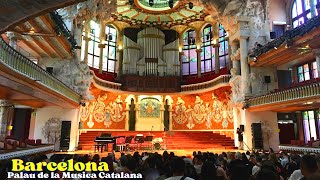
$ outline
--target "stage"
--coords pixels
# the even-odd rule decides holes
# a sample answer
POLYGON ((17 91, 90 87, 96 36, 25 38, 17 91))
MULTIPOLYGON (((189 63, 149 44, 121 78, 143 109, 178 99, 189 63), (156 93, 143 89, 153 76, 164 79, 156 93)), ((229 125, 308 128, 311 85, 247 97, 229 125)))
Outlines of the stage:
MULTIPOLYGON (((198 152, 199 150, 202 152, 210 152, 220 154, 223 152, 246 152, 242 150, 230 149, 220 149, 216 148, 206 149, 198 149, 194 148, 196 149, 180 150, 175 149, 173 150, 167 150, 168 153, 173 152, 177 156, 185 156, 191 158, 194 156, 192 155, 194 151, 198 152)), ((60 152, 56 152, 53 154, 80 154, 78 155, 92 154, 90 155, 99 154, 101 158, 102 157, 108 156, 109 153, 112 153, 112 151, 97 152, 96 150, 96 152, 92 150, 76 150, 78 151, 60 152)), ((166 150, 138 150, 138 152, 141 154, 143 152, 153 153, 158 152, 156 153, 161 154, 166 150)), ((117 159, 121 156, 121 152, 114 152, 116 159, 117 159)), ((137 151, 123 151, 126 154, 132 154, 137 151)))

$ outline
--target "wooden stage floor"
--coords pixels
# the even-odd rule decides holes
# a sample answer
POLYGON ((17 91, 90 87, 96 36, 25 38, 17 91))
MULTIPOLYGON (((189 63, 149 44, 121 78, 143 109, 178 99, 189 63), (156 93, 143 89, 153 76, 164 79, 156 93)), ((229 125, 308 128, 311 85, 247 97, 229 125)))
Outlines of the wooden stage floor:
MULTIPOLYGON (((105 151, 101 153, 102 152, 96 152, 92 150, 76 150, 78 151, 60 152, 55 152, 55 154, 80 154, 78 155, 92 154, 90 155, 98 154, 101 156, 99 157, 104 157, 108 155, 112 151, 105 151)), ((167 153, 174 152, 175 155, 179 156, 183 156, 192 157, 192 155, 194 151, 198 151, 200 149, 177 150, 169 150, 168 148, 167 153)), ((230 149, 219 149, 215 148, 213 149, 201 149, 202 152, 211 152, 220 154, 223 152, 246 152, 242 150, 230 149)), ((143 152, 153 153, 157 152, 157 153, 161 154, 166 150, 139 150, 137 151, 141 154, 143 152)), ((121 152, 115 152, 116 159, 117 158, 119 158, 121 154, 121 152)), ((136 151, 124 151, 125 154, 132 154, 136 151)))

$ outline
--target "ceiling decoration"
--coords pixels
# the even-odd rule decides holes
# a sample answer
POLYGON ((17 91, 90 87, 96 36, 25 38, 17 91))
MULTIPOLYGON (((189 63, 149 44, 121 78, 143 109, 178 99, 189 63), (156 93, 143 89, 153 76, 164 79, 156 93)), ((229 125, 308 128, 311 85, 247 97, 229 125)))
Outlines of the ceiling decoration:
POLYGON ((68 59, 72 57, 71 48, 69 43, 66 38, 57 34, 54 28, 54 24, 49 15, 50 14, 46 14, 35 18, 20 24, 12 29, 13 30, 3 35, 3 39, 4 38, 6 42, 10 43, 10 41, 16 41, 17 49, 18 51, 27 57, 32 60, 43 58, 45 57, 50 58, 55 58, 68 59))
POLYGON ((189 3, 180 1, 173 1, 173 6, 171 9, 168 5, 168 1, 160 0, 154 0, 154 4, 151 6, 148 4, 150 0, 135 0, 133 4, 129 4, 127 0, 117 0, 117 12, 112 15, 115 20, 128 22, 133 25, 138 25, 142 24, 143 25, 154 26, 158 25, 170 27, 176 25, 189 23, 195 21, 203 20, 207 15, 202 7, 198 6, 190 6, 189 3))

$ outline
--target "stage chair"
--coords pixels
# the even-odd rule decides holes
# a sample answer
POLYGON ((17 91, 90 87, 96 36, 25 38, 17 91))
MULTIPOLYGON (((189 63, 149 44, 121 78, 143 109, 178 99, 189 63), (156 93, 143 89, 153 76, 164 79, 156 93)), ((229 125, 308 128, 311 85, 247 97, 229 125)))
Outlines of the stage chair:
POLYGON ((120 137, 116 139, 116 143, 117 149, 119 146, 119 151, 122 152, 125 150, 126 146, 126 138, 124 137, 120 137))
POLYGON ((42 140, 41 139, 37 139, 36 141, 36 145, 41 145, 42 144, 42 140))

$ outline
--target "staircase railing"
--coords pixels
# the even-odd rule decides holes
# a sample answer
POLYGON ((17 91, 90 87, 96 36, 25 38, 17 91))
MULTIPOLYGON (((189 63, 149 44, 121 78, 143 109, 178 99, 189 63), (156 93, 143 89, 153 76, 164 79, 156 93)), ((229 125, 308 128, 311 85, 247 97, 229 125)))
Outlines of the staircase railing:
POLYGON ((29 59, 21 54, 10 46, 1 38, 0 39, 0 64, 1 64, 8 67, 29 78, 55 91, 69 99, 75 102, 80 102, 81 99, 80 95, 66 85, 62 82, 53 76, 36 64, 34 63, 29 59))

